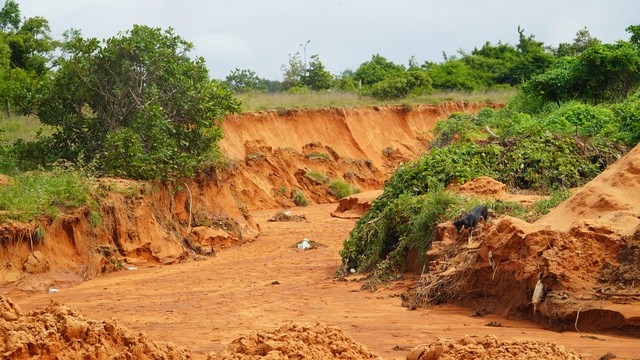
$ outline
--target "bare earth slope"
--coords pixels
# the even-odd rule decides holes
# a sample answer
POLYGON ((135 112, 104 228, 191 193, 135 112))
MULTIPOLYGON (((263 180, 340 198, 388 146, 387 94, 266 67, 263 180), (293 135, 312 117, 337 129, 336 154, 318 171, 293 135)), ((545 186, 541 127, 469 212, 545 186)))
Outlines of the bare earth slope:
POLYGON ((354 108, 335 108, 290 110, 283 114, 273 111, 235 115, 224 119, 225 138, 220 142, 221 149, 238 165, 229 181, 236 191, 235 196, 250 209, 263 209, 293 205, 291 199, 296 190, 302 190, 311 203, 325 203, 336 199, 327 193, 326 186, 305 176, 309 172, 324 174, 331 180, 340 179, 358 187, 362 191, 382 189, 384 180, 391 175, 398 164, 415 158, 424 151, 426 142, 431 139, 429 132, 437 121, 455 112, 475 113, 485 107, 498 107, 494 104, 470 104, 459 102, 452 102, 439 105, 389 106, 354 108))

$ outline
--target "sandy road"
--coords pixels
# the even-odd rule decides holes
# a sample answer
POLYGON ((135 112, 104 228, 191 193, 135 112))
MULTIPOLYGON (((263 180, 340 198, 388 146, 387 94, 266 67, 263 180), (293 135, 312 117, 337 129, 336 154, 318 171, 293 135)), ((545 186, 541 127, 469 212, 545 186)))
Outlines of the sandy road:
POLYGON ((98 319, 115 317, 131 330, 144 332, 152 339, 190 349, 201 359, 211 352, 223 350, 224 346, 240 335, 253 330, 271 330, 286 322, 318 322, 338 326, 356 340, 386 359, 404 359, 408 348, 444 337, 456 339, 465 335, 495 335, 501 340, 532 340, 552 341, 573 349, 591 359, 597 359, 609 350, 620 358, 640 358, 640 339, 627 338, 596 334, 596 339, 581 337, 576 333, 558 333, 544 330, 531 323, 506 320, 492 315, 482 318, 471 317, 472 309, 449 306, 409 311, 400 306, 399 294, 411 279, 402 280, 375 292, 359 291, 360 282, 337 282, 333 275, 340 263, 338 252, 355 221, 329 217, 329 213, 336 208, 334 203, 293 209, 293 213, 306 215, 308 222, 266 222, 277 210, 253 212, 254 220, 260 225, 262 235, 254 242, 220 252, 217 256, 206 260, 166 266, 155 265, 139 266, 137 270, 113 273, 55 293, 30 295, 5 288, 0 290, 25 310, 41 309, 53 298, 75 307, 87 318, 98 319), (326 246, 305 251, 291 247, 304 238, 317 241, 326 246), (491 321, 499 321, 504 327, 484 326, 491 321))

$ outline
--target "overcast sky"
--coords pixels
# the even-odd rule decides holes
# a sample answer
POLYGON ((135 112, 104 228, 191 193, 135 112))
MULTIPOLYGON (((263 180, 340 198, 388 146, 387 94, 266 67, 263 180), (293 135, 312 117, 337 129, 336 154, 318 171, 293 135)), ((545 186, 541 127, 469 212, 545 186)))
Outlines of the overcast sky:
POLYGON ((193 55, 205 57, 212 77, 223 79, 235 68, 254 70, 260 77, 282 81, 282 65, 288 63, 289 55, 298 52, 304 58, 303 44, 310 40, 306 47, 306 60, 315 53, 331 73, 338 74, 345 70, 354 70, 377 53, 397 64, 407 65, 410 57, 414 55, 420 64, 426 61, 442 62, 443 51, 452 56, 460 49, 470 51, 488 41, 494 44, 501 42, 516 45, 518 40, 517 27, 521 26, 527 35, 533 34, 537 40, 555 46, 563 42, 572 42, 578 30, 587 27, 591 35, 607 43, 630 39, 625 27, 640 23, 640 0, 537 0, 527 1, 505 0, 296 0, 17 0, 24 17, 41 16, 48 20, 54 36, 58 37, 69 28, 80 29, 84 37, 108 38, 132 28, 133 24, 175 29, 175 33, 196 46, 193 55))

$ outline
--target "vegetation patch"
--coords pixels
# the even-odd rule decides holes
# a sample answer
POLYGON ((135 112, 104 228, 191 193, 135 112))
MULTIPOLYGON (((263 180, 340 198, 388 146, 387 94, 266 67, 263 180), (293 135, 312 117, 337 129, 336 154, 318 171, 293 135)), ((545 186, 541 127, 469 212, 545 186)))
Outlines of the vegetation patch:
POLYGON ((92 181, 82 173, 69 171, 56 171, 52 172, 32 172, 16 176, 11 184, 0 186, 0 219, 11 219, 21 221, 26 221, 44 213, 52 217, 56 217, 58 213, 67 209, 81 207, 89 202, 92 185, 92 181))
POLYGON ((308 160, 309 159, 318 159, 331 160, 331 158, 328 154, 319 152, 312 152, 307 155, 308 160))
POLYGON ((348 183, 343 180, 338 179, 331 182, 328 187, 328 192, 332 195, 338 199, 343 199, 341 198, 347 197, 360 192, 358 188, 348 183))
POLYGON ((549 199, 540 201, 532 208, 524 208, 520 204, 498 201, 485 203, 492 211, 534 221, 571 195, 568 189, 580 186, 588 182, 638 142, 640 94, 632 94, 619 103, 595 102, 593 98, 581 99, 579 92, 569 101, 559 102, 541 101, 540 97, 533 96, 525 89, 532 83, 526 83, 524 91, 501 110, 485 109, 475 115, 453 114, 445 121, 438 122, 432 132, 433 138, 429 152, 417 160, 400 166, 386 184, 383 194, 373 203, 371 208, 357 223, 345 241, 341 255, 346 268, 368 273, 375 279, 384 279, 393 271, 402 269, 409 249, 416 248, 421 256, 429 249, 433 236, 432 230, 438 223, 453 219, 476 204, 442 191, 445 186, 454 182, 460 184, 481 176, 489 176, 502 182, 512 189, 523 189, 551 195, 549 199))
POLYGON ((324 184, 328 182, 329 180, 329 178, 325 175, 321 173, 308 171, 306 174, 307 177, 319 183, 324 184))
POLYGON ((304 207, 309 205, 308 200, 307 200, 305 195, 302 191, 298 190, 296 190, 293 195, 291 200, 293 201, 295 205, 299 206, 303 206, 304 207))

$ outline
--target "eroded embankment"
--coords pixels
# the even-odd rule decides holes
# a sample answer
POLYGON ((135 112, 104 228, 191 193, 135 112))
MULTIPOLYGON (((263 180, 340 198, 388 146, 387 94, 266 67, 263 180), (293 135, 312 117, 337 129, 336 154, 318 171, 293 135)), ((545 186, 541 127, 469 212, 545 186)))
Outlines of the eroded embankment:
POLYGON ((13 288, 29 291, 43 291, 52 287, 67 287, 103 273, 147 263, 173 263, 204 255, 212 255, 217 250, 255 238, 259 231, 252 224, 248 209, 295 206, 292 197, 299 192, 311 203, 324 203, 336 200, 328 191, 329 182, 338 178, 363 190, 379 189, 398 163, 414 158, 422 151, 429 132, 437 121, 454 112, 476 112, 488 105, 468 104, 457 102, 437 106, 419 105, 414 107, 392 106, 345 109, 293 110, 281 115, 276 112, 250 113, 228 117, 224 123, 226 137, 220 147, 234 161, 229 170, 198 175, 195 179, 171 186, 115 179, 100 179, 97 184, 96 207, 79 209, 53 219, 43 217, 27 223, 7 222, 0 224, 0 282, 13 288))
POLYGON ((53 219, 43 216, 28 223, 6 222, 0 224, 0 262, 0 283, 22 291, 44 291, 51 288, 62 288, 74 285, 103 273, 125 269, 148 263, 170 264, 205 255, 213 255, 217 250, 253 239, 258 233, 249 216, 236 202, 227 183, 219 182, 214 174, 202 175, 197 178, 172 186, 115 179, 99 179, 95 188, 97 208, 85 207, 53 219))
POLYGON ((410 307, 427 303, 453 302, 476 308, 479 314, 491 312, 505 316, 536 319, 557 327, 593 331, 619 331, 638 336, 640 327, 640 309, 638 287, 640 282, 640 144, 536 223, 528 223, 520 219, 504 216, 493 219, 475 233, 472 243, 463 245, 450 221, 439 226, 439 236, 428 253, 430 272, 423 280, 422 286, 405 297, 405 304, 410 307))
POLYGON ((297 189, 302 191, 312 203, 323 203, 336 200, 327 191, 327 184, 304 175, 311 173, 326 175, 328 181, 336 179, 343 180, 357 187, 362 191, 380 189, 399 163, 414 159, 425 150, 425 145, 431 138, 430 132, 438 121, 455 112, 475 113, 485 107, 499 107, 495 104, 469 104, 461 102, 451 102, 438 105, 394 106, 381 106, 357 108, 335 108, 290 110, 283 114, 273 111, 235 115, 226 118, 223 124, 225 136, 220 145, 224 153, 228 155, 236 165, 231 183, 237 197, 250 209, 262 209, 293 205, 291 199, 297 189))

